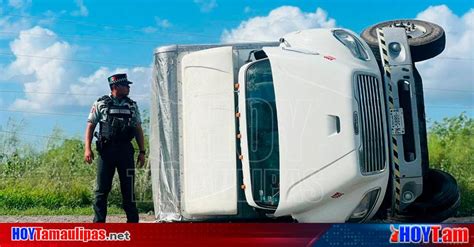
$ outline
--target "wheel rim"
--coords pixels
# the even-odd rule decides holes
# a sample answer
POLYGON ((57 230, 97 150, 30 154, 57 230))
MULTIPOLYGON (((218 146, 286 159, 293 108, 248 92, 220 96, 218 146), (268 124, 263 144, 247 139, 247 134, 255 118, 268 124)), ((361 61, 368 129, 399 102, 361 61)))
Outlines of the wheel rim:
POLYGON ((416 25, 416 24, 410 21, 401 21, 399 22, 395 22, 388 26, 393 27, 397 27, 404 28, 406 32, 407 36, 408 39, 413 38, 417 38, 423 36, 426 32, 427 31, 426 28, 420 25, 416 25))

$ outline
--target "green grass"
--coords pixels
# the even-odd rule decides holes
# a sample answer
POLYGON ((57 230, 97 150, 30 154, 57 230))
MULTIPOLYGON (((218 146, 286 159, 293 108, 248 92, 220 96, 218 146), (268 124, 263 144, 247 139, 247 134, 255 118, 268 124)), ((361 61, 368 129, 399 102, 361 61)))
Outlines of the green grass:
MULTIPOLYGON (((5 129, 13 130, 14 134, 0 134, 0 142, 4 148, 0 156, 0 215, 92 215, 93 190, 95 185, 95 165, 86 165, 83 161, 83 142, 78 139, 63 139, 60 128, 53 131, 53 138, 48 141, 44 150, 40 151, 22 142, 15 132, 21 130, 18 123, 11 121, 5 129)), ((451 174, 456 178, 461 190, 462 201, 459 213, 462 216, 474 215, 474 120, 463 114, 457 117, 447 118, 440 122, 433 123, 429 130, 428 139, 430 159, 430 167, 443 170, 451 174)), ((136 181, 137 207, 142 214, 153 210, 150 169, 139 169, 137 173, 136 181)), ((124 214, 120 208, 121 198, 117 176, 115 176, 112 190, 109 196, 109 213, 124 214)))
MULTIPOLYGON (((27 209, 23 210, 16 208, 0 208, 0 215, 11 216, 36 216, 41 215, 41 216, 64 215, 93 215, 93 211, 92 207, 81 207, 77 208, 77 207, 73 208, 69 207, 62 207, 54 209, 53 210, 49 208, 38 206, 27 208, 27 209)), ((122 209, 115 206, 110 206, 112 207, 108 207, 108 215, 119 214, 124 214, 124 211, 122 209)))
POLYGON ((459 212, 459 216, 470 216, 474 215, 474 119, 466 117, 465 113, 457 117, 447 118, 440 122, 435 122, 431 128, 428 136, 428 140, 430 160, 430 167, 440 169, 449 173, 455 177, 460 188, 461 194, 461 206, 459 212))
MULTIPOLYGON (((88 215, 92 214, 93 191, 95 186, 96 164, 88 165, 83 160, 84 147, 81 139, 67 139, 62 136, 62 131, 57 128, 53 131, 52 136, 46 143, 45 148, 39 151, 30 145, 22 143, 16 132, 21 130, 18 123, 14 121, 10 121, 5 129, 13 130, 13 134, 0 134, 0 147, 3 143, 3 149, 0 153, 0 215, 46 215, 69 214, 81 214, 88 215)), ((153 210, 151 185, 149 169, 139 169, 136 173, 136 183, 137 205, 139 212, 146 213, 153 210)), ((109 208, 115 213, 123 214, 121 207, 121 195, 119 187, 118 175, 115 173, 112 190, 109 195, 109 208)))

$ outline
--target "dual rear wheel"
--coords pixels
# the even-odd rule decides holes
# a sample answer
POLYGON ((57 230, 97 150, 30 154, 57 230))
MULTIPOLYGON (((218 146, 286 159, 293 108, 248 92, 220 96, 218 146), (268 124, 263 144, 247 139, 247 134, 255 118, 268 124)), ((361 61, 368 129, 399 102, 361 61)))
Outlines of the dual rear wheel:
POLYGON ((390 218, 390 220, 401 222, 415 222, 438 223, 456 215, 458 207, 460 206, 461 199, 460 192, 455 179, 450 174, 440 170, 433 169, 429 169, 424 175, 423 180, 424 186, 422 195, 418 198, 404 211, 390 218))

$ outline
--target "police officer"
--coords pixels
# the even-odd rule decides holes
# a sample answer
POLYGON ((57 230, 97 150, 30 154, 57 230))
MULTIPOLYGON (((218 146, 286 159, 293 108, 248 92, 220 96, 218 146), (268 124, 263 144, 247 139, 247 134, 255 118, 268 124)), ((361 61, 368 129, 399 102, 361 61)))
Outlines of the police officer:
POLYGON ((120 187, 122 195, 122 205, 127 217, 127 222, 139 222, 138 212, 136 207, 134 189, 134 178, 135 174, 134 165, 134 149, 131 143, 132 139, 135 138, 139 148, 138 162, 140 167, 144 165, 145 157, 144 140, 140 114, 136 102, 127 97, 128 96, 132 82, 128 81, 126 74, 115 74, 108 78, 111 93, 100 98, 93 104, 88 120, 85 136, 85 151, 84 158, 87 163, 91 164, 94 158, 94 154, 91 148, 91 143, 96 125, 99 123, 99 132, 94 133, 97 139, 96 145, 99 155, 97 171, 97 183, 95 193, 94 210, 95 214, 93 222, 105 222, 107 211, 107 198, 111 189, 113 177, 116 169, 117 169, 120 181, 120 187))

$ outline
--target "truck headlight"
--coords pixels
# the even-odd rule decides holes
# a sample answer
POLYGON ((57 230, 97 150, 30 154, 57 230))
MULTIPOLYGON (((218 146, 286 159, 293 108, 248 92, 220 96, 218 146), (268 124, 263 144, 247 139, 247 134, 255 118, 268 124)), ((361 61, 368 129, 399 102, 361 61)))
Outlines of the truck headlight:
POLYGON ((353 35, 346 31, 338 29, 333 31, 334 36, 343 44, 350 50, 354 57, 355 57, 362 60, 368 60, 369 58, 367 51, 365 49, 359 40, 353 35))
POLYGON ((380 192, 380 188, 378 188, 371 191, 367 192, 356 208, 355 208, 347 222, 353 223, 360 222, 367 218, 373 209, 377 200, 378 196, 380 192))

